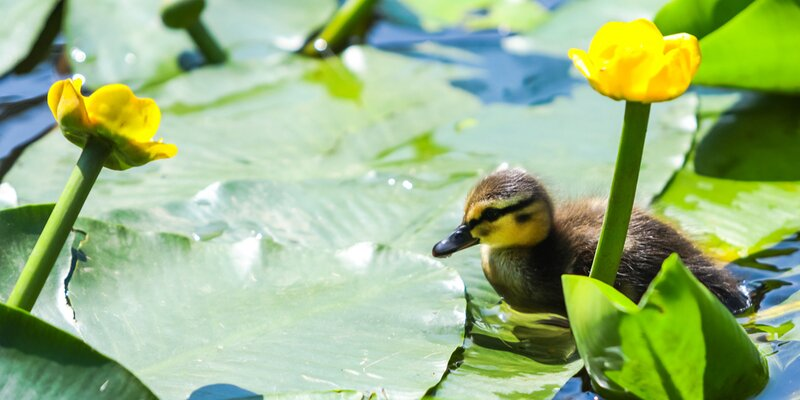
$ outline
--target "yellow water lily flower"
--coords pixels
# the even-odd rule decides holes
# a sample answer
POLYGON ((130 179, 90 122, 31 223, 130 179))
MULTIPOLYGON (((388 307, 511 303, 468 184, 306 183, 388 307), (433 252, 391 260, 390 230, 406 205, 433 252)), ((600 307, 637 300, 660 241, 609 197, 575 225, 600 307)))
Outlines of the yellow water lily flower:
POLYGON ((610 22, 601 27, 592 39, 588 52, 578 49, 570 49, 568 55, 574 64, 587 79, 593 88, 602 94, 617 100, 624 100, 648 103, 670 100, 679 96, 686 91, 700 63, 701 57, 697 38, 687 33, 664 36, 650 20, 639 19, 631 22, 610 22))
POLYGON ((159 127, 161 114, 157 104, 151 99, 136 97, 128 86, 120 84, 112 84, 101 87, 88 97, 84 97, 81 93, 82 80, 65 79, 54 83, 49 90, 47 100, 50 108, 65 137, 71 142, 83 148, 90 137, 103 139, 113 150, 103 166, 116 170, 124 170, 131 167, 140 166, 154 160, 173 157, 177 152, 177 146, 151 140, 159 127))

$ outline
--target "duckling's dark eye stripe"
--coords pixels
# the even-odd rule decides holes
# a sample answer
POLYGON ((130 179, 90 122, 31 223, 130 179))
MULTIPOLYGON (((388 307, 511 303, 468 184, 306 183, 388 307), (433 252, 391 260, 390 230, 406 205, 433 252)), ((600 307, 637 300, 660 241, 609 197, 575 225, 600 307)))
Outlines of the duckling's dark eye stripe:
POLYGON ((487 208, 482 212, 480 217, 472 219, 467 223, 470 228, 472 228, 484 221, 493 221, 498 219, 505 215, 525 208, 534 203, 535 199, 532 197, 527 199, 503 208, 487 208))

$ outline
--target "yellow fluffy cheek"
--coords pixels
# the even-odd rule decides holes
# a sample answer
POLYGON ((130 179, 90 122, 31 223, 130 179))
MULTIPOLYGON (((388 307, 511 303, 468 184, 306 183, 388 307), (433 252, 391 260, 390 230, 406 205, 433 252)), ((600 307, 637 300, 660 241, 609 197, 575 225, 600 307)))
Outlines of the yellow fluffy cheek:
POLYGON ((480 243, 493 247, 531 246, 537 244, 543 240, 549 232, 549 221, 544 221, 542 217, 536 218, 521 224, 516 223, 513 218, 509 216, 497 221, 493 224, 486 226, 480 226, 473 230, 472 235, 480 239, 480 243))

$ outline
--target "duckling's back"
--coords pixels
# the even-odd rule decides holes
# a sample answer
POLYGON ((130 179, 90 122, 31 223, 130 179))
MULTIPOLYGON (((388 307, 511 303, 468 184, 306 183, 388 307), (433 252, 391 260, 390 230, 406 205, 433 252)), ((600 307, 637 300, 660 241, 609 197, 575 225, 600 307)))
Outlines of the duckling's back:
MULTIPOLYGON (((664 260, 672 253, 677 253, 694 275, 732 311, 742 310, 748 306, 748 299, 739 288, 736 280, 725 270, 720 268, 677 231, 665 223, 654 218, 643 211, 635 209, 632 215, 615 287, 637 303, 659 271, 664 260)), ((606 206, 605 200, 591 199, 562 205, 556 210, 553 233, 557 239, 561 254, 567 255, 564 273, 588 275, 594 256, 606 206)))

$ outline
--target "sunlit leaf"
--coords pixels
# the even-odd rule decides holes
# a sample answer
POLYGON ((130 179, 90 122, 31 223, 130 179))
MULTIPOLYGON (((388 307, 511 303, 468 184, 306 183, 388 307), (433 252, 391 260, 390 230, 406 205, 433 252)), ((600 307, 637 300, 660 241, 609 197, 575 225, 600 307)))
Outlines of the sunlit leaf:
POLYGON ((0 384, 0 398, 13 399, 66 399, 70 398, 117 399, 156 399, 152 392, 138 379, 122 366, 92 348, 81 340, 42 321, 21 310, 0 303, 0 374, 3 378, 0 384))
POLYGON ((768 379, 766 362, 744 331, 723 304, 701 284, 674 254, 667 259, 638 306, 610 286, 588 277, 569 275, 563 277, 568 314, 578 348, 596 387, 605 392, 651 399, 686 398, 719 398, 744 397, 758 393, 766 384, 768 379))
MULTIPOLYGON (((318 79, 337 79, 330 74, 309 80, 306 75, 318 65, 316 61, 297 60, 233 63, 222 68, 195 71, 151 90, 164 111, 161 131, 180 148, 181 154, 168 162, 148 165, 122 174, 104 170, 83 212, 91 217, 115 208, 146 207, 187 199, 213 182, 247 178, 286 181, 316 178, 337 179, 370 176, 377 173, 399 185, 439 185, 490 172, 502 163, 524 167, 543 178, 557 198, 605 194, 613 169, 623 108, 619 103, 610 102, 582 84, 570 96, 539 107, 500 105, 484 107, 471 95, 449 85, 448 79, 468 75, 466 68, 414 60, 364 48, 351 48, 344 54, 344 63, 362 83, 359 100, 329 96, 329 86, 318 79), (598 110, 587 116, 585 109, 598 110)), ((654 108, 641 176, 639 202, 646 203, 662 189, 682 160, 695 127, 695 97, 687 96, 671 104, 654 108)), ((5 178, 16 187, 21 203, 55 200, 79 152, 57 135, 50 135, 27 150, 5 178)), ((448 204, 458 204, 462 200, 450 198, 448 204)))
MULTIPOLYGON (((135 87, 164 81, 181 73, 178 62, 179 55, 186 51, 194 51, 194 46, 186 32, 167 28, 163 25, 160 15, 161 0, 69 0, 65 26, 68 54, 74 70, 87 78, 87 85, 96 88, 109 83, 126 83, 135 87)), ((308 36, 328 19, 337 4, 335 0, 296 0, 291 2, 240 0, 210 0, 201 17, 209 29, 233 60, 282 51, 292 51, 300 48, 308 36)))
POLYGON ((58 0, 0 0, 0 35, 3 39, 0 44, 0 75, 3 75, 25 58, 44 27, 48 17, 58 2, 58 0))
POLYGON ((762 250, 800 229, 800 215, 793 211, 800 207, 800 181, 770 182, 776 178, 796 178, 792 151, 798 144, 797 114, 784 108, 784 104, 793 104, 789 99, 777 106, 775 98, 767 98, 740 93, 729 95, 702 95, 696 151, 693 157, 676 176, 654 205, 655 210, 674 221, 689 234, 700 241, 708 252, 722 259, 731 260, 762 250), (747 180, 720 179, 734 178, 747 180))
MULTIPOLYGON (((67 291, 80 336, 93 347, 123 363, 163 398, 184 398, 202 386, 219 383, 232 384, 262 394, 348 389, 400 398, 419 398, 440 379, 452 352, 461 344, 465 315, 464 286, 457 273, 428 258, 366 241, 338 251, 281 245, 256 235, 228 244, 196 243, 183 236, 138 232, 92 220, 79 220, 80 249, 73 260, 78 261, 67 291)), ((4 210, 0 217, 19 222, 0 232, 3 241, 13 248, 32 246, 31 235, 19 235, 41 225, 49 208, 41 206, 4 210)), ((2 260, 3 275, 12 275, 24 261, 24 251, 2 260)), ((70 259, 60 259, 53 275, 69 272, 70 259)), ((44 294, 39 303, 63 295, 63 288, 55 288, 56 294, 44 294)), ((48 315, 58 323, 72 316, 48 315)))
POLYGON ((394 22, 414 26, 419 26, 428 31, 439 31, 451 28, 462 27, 473 30, 492 29, 501 29, 513 32, 524 32, 530 30, 546 19, 548 10, 535 1, 497 0, 459 0, 437 1, 415 0, 386 0, 381 3, 380 8, 385 17, 394 22))

